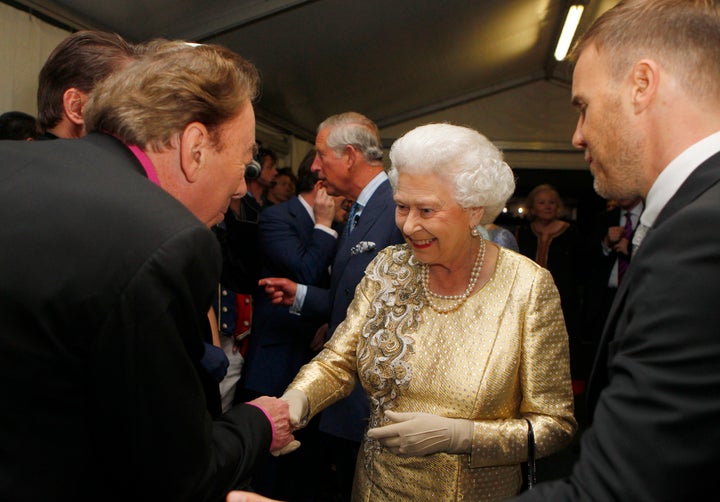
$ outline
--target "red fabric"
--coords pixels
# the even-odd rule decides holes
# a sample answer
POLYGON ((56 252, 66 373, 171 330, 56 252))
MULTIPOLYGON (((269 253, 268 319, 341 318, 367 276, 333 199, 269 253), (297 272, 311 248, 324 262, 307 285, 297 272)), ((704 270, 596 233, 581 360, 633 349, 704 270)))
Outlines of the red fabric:
POLYGON ((245 294, 236 294, 237 317, 234 337, 236 341, 236 345, 242 356, 244 357, 248 351, 250 331, 252 323, 252 296, 245 294))

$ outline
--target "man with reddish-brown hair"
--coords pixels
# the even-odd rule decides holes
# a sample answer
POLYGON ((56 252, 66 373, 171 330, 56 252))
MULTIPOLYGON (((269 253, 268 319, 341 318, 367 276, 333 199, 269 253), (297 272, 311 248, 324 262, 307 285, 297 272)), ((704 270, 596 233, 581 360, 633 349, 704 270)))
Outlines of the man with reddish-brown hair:
POLYGON ((245 193, 244 170, 255 150, 255 119, 252 101, 257 95, 257 69, 245 59, 221 46, 162 41, 147 45, 146 52, 96 86, 83 113, 89 135, 73 141, 2 141, 0 151, 5 167, 0 180, 0 251, 0 500, 54 500, 59 502, 152 500, 221 501, 231 489, 243 487, 256 462, 271 451, 282 449, 293 440, 286 402, 265 396, 236 406, 215 419, 208 411, 204 373, 199 365, 210 330, 207 313, 220 277, 221 257, 217 240, 208 227, 221 220, 232 197, 245 193))

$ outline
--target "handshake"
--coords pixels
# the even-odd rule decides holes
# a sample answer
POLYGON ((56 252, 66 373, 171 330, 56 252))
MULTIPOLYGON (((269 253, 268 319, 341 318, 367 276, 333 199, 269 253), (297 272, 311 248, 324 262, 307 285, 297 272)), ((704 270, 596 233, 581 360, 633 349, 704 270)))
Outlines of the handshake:
POLYGON ((264 412, 271 424, 273 431, 273 438, 270 448, 271 453, 276 456, 287 454, 299 448, 300 444, 293 436, 293 432, 307 424, 308 402, 304 393, 290 388, 279 398, 264 396, 246 403, 260 409, 264 412))

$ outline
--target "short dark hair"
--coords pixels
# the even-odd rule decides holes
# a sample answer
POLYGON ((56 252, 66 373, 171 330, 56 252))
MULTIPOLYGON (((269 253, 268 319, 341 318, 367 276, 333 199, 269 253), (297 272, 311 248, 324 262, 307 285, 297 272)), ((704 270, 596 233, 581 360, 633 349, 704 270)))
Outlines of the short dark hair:
POLYGON ((66 90, 73 87, 85 93, 90 93, 97 84, 134 57, 135 48, 117 34, 98 31, 83 30, 70 35, 60 42, 51 53, 41 69, 39 75, 37 95, 38 123, 40 130, 44 132, 54 127, 61 121, 63 114, 63 96, 66 90))
POLYGON ((277 163, 278 158, 276 153, 269 149, 265 147, 258 145, 258 151, 256 155, 257 161, 262 165, 265 158, 268 157, 272 158, 273 162, 277 163))
POLYGON ((37 137, 38 133, 36 126, 36 119, 32 116, 26 113, 18 111, 9 111, 0 115, 0 140, 6 139, 13 140, 22 140, 33 139, 37 137))
POLYGON ((311 167, 314 161, 316 155, 316 151, 314 148, 309 151, 306 154, 299 164, 297 174, 298 180, 296 186, 296 191, 298 194, 305 193, 312 191, 319 178, 318 177, 317 173, 311 171, 311 167))

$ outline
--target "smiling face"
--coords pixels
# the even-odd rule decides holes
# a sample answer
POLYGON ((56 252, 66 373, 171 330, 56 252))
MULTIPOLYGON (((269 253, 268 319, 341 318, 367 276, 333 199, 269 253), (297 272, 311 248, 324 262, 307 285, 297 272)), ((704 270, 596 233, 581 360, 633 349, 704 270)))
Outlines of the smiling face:
POLYGON ((559 208, 560 206, 557 193, 551 190, 544 190, 537 193, 533 198, 531 210, 534 219, 547 222, 557 219, 559 215, 559 208))
POLYGON ((643 160, 642 143, 638 128, 633 122, 633 115, 631 105, 623 100, 623 96, 631 94, 626 82, 618 82, 610 75, 608 65, 595 46, 589 46, 581 54, 575 67, 572 86, 573 104, 580 114, 572 140, 574 146, 585 151, 585 159, 589 164, 594 180, 594 187, 597 193, 606 199, 619 198, 632 198, 641 193, 643 184, 639 175, 643 160))
POLYGON ((396 203, 396 223, 417 259, 428 265, 439 265, 451 269, 456 268, 459 263, 465 264, 472 247, 471 228, 479 224, 482 213, 481 209, 464 209, 455 202, 450 186, 446 180, 431 174, 418 174, 400 173, 394 198, 396 203))

